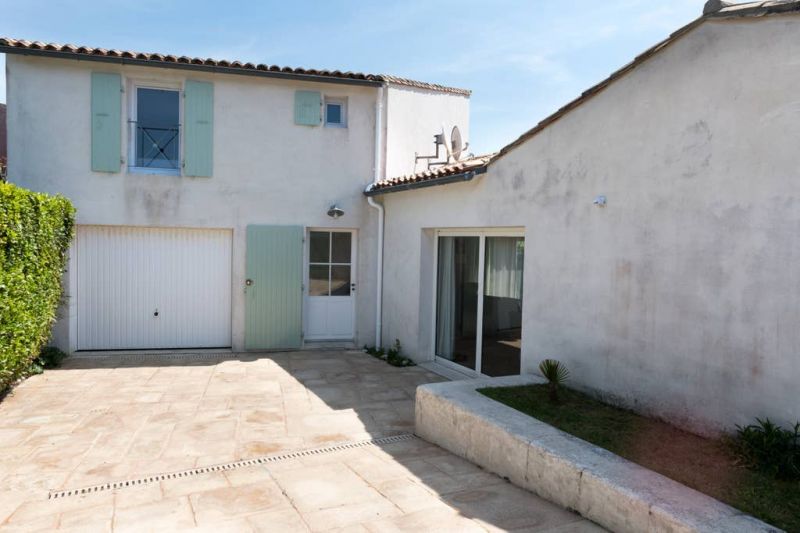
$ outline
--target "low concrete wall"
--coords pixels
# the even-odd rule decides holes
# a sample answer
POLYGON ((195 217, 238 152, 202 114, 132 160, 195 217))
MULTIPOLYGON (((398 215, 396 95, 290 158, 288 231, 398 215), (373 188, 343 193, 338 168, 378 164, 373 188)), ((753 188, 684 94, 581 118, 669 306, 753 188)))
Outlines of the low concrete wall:
POLYGON ((416 434, 546 499, 573 510, 611 530, 622 532, 661 531, 746 532, 778 530, 712 498, 479 394, 476 390, 484 387, 511 386, 543 382, 539 377, 517 376, 431 384, 418 387, 416 395, 416 434))

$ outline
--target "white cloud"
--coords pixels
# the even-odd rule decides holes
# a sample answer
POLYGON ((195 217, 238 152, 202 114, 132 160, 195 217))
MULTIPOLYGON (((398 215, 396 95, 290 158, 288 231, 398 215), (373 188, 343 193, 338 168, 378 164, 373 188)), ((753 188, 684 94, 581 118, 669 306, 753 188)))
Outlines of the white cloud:
POLYGON ((664 37, 690 21, 686 19, 686 13, 693 13, 695 17, 699 17, 702 13, 703 0, 673 0, 673 2, 666 4, 657 4, 653 8, 645 10, 638 15, 632 28, 636 32, 654 32, 659 31, 665 33, 664 37))
MULTIPOLYGON (((502 146, 634 56, 700 14, 705 0, 607 0, 601 3, 594 0, 495 0, 487 4, 484 0, 413 0, 372 3, 318 2, 312 10, 273 1, 271 6, 222 13, 211 2, 196 2, 188 19, 173 31, 169 21, 184 14, 188 2, 106 0, 103 10, 97 11, 98 0, 89 0, 77 7, 56 1, 46 16, 38 16, 40 2, 31 0, 7 10, 0 23, 7 31, 27 37, 137 49, 295 66, 382 72, 475 89, 472 99, 472 130, 475 150, 484 151, 502 146), (92 23, 105 17, 113 18, 108 24, 92 23)), ((0 54, 0 102, 5 101, 4 57, 0 54)))
MULTIPOLYGON (((491 21, 481 21, 480 27, 466 32, 470 37, 462 40, 453 57, 440 57, 441 62, 431 70, 461 75, 497 70, 513 71, 546 79, 549 84, 562 84, 573 80, 574 63, 568 56, 577 52, 609 42, 620 35, 620 27, 612 10, 606 5, 598 14, 592 10, 555 12, 549 16, 541 15, 535 10, 508 10, 507 14, 491 21)), ((448 37, 452 41, 459 41, 457 37, 448 37)))

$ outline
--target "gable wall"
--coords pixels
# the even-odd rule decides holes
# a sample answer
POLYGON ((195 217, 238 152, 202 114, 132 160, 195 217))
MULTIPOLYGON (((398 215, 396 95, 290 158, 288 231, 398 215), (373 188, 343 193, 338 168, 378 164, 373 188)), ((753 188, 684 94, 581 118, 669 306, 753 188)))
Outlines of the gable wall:
MULTIPOLYGON (((400 176, 414 173, 428 168, 426 159, 415 163, 415 152, 421 156, 434 155, 435 149, 433 137, 444 129, 447 139, 450 139, 452 128, 457 125, 465 142, 469 142, 469 112, 470 100, 468 96, 397 85, 389 85, 386 97, 386 152, 384 176, 400 176)), ((439 147, 440 161, 444 161, 446 156, 444 147, 439 147)))
POLYGON ((490 166, 488 173, 472 182, 385 195, 387 214, 384 334, 387 339, 399 338, 421 361, 432 357, 433 228, 523 226, 526 234, 522 356, 523 372, 533 372, 544 357, 560 358, 572 370, 572 384, 608 396, 626 405, 667 418, 704 434, 767 416, 785 424, 800 419, 797 384, 800 379, 800 239, 800 161, 795 141, 800 137, 800 101, 796 89, 800 80, 800 17, 782 16, 754 21, 707 22, 490 166), (607 208, 592 205, 596 195, 607 196, 607 208))

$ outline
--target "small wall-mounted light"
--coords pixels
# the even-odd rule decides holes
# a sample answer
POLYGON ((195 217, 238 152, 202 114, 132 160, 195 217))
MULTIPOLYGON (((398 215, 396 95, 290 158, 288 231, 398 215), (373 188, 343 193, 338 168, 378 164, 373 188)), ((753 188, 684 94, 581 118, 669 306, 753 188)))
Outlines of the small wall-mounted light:
POLYGON ((593 202, 593 204, 601 208, 606 206, 607 202, 606 196, 602 195, 597 195, 599 196, 596 196, 593 202))
POLYGON ((339 218, 345 214, 344 210, 340 208, 337 205, 333 204, 335 205, 331 205, 327 212, 328 216, 334 219, 338 219, 339 218))

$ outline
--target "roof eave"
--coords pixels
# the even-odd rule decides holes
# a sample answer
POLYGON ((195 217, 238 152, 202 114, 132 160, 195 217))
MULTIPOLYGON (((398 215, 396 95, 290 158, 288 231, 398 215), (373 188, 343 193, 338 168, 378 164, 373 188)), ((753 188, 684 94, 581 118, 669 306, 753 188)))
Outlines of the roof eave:
POLYGON ((365 196, 374 196, 410 190, 430 187, 455 183, 467 182, 472 180, 475 176, 483 174, 487 172, 488 163, 481 166, 472 168, 466 171, 438 178, 433 178, 422 181, 411 182, 374 189, 368 189, 364 191, 365 196))
POLYGON ((116 64, 199 71, 224 74, 241 75, 315 82, 319 83, 351 85, 377 87, 385 85, 384 81, 350 78, 341 78, 326 76, 253 69, 247 69, 214 65, 149 60, 132 58, 82 54, 52 50, 40 50, 4 45, 0 45, 0 53, 48 57, 60 59, 69 59, 77 61, 91 61, 116 64))
POLYGON ((442 93, 460 96, 470 99, 472 94, 472 90, 429 83, 425 82, 407 81, 400 81, 395 77, 385 75, 381 75, 384 79, 384 81, 389 88, 402 89, 408 89, 420 91, 427 91, 437 93, 442 93))

